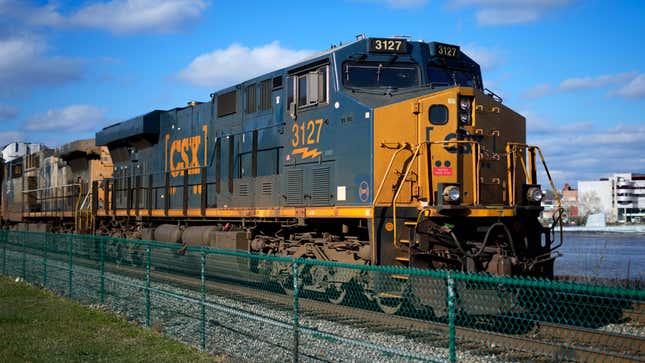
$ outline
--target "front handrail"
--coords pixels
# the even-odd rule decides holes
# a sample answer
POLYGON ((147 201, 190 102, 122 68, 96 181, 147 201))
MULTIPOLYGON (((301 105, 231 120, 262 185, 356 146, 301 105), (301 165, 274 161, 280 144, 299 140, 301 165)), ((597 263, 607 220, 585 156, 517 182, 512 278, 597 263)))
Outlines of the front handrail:
POLYGON ((379 197, 388 175, 391 168, 394 162, 394 161, 400 152, 404 150, 410 150, 410 146, 412 146, 408 143, 403 143, 405 144, 399 145, 399 147, 394 153, 386 169, 382 179, 377 190, 376 194, 374 195, 373 204, 376 205, 378 198, 379 197))
POLYGON ((535 151, 537 151, 547 177, 555 199, 557 203, 557 207, 553 219, 553 225, 549 228, 553 239, 556 225, 559 227, 560 243, 556 248, 561 246, 563 239, 563 231, 562 216, 563 210, 560 197, 547 165, 543 154, 540 147, 521 143, 508 143, 506 147, 507 155, 507 166, 509 189, 509 203, 511 206, 514 202, 516 185, 515 186, 516 174, 516 163, 511 163, 511 157, 515 160, 519 151, 528 150, 531 156, 530 160, 530 168, 528 173, 520 154, 520 161, 523 167, 525 175, 529 180, 529 184, 534 184, 536 181, 535 151), (554 217, 557 213, 558 217, 554 217))
MULTIPOLYGON (((480 154, 481 145, 479 142, 471 140, 443 140, 439 141, 425 141, 420 143, 415 146, 414 152, 397 187, 395 194, 392 201, 393 215, 393 236, 394 238, 393 243, 396 248, 399 247, 397 235, 397 217, 396 213, 397 207, 397 201, 403 186, 414 164, 414 162, 419 155, 420 151, 422 145, 428 146, 428 151, 427 160, 430 160, 431 154, 431 145, 436 144, 441 145, 458 144, 469 144, 473 146, 473 183, 474 193, 473 202, 476 206, 479 201, 479 194, 480 154)), ((379 188, 379 192, 384 182, 387 177, 387 173, 384 175, 379 188)), ((432 192, 432 185, 428 185, 428 192, 431 196, 432 192)), ((392 157, 391 164, 394 159, 394 157, 392 157)), ((391 165, 386 169, 389 170, 391 165)), ((429 174, 432 171, 428 170, 429 174)), ((373 202, 376 203, 376 198, 373 202)))

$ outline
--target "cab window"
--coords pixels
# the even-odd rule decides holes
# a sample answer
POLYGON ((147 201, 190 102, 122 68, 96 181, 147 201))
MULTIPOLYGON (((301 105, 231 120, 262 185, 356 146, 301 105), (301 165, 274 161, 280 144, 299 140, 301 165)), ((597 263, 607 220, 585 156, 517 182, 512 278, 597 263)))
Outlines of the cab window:
POLYGON ((477 76, 473 73, 467 71, 452 69, 431 65, 429 65, 427 70, 428 76, 428 84, 439 86, 456 86, 475 87, 479 88, 479 84, 477 76))
POLYGON ((326 64, 325 66, 320 67, 297 74, 289 77, 288 82, 288 100, 290 104, 295 104, 299 108, 313 106, 328 102, 328 74, 329 68, 326 64))
POLYGON ((345 62, 343 65, 343 86, 351 88, 355 87, 366 88, 403 88, 419 86, 419 67, 415 64, 408 64, 404 63, 398 64, 391 64, 375 62, 345 62))

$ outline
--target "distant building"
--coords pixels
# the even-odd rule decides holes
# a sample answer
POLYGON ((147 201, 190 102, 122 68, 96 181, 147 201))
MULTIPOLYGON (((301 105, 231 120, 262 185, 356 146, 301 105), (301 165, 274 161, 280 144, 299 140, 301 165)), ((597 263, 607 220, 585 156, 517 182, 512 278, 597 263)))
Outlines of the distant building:
POLYGON ((578 181, 578 191, 577 202, 579 214, 583 216, 596 213, 604 213, 608 222, 622 222, 620 223, 640 222, 641 218, 645 217, 645 174, 619 173, 607 178, 596 181, 578 181))
POLYGON ((640 222, 645 221, 645 174, 629 174, 616 174, 616 182, 615 186, 617 209, 618 222, 640 222))
POLYGON ((17 142, 13 142, 1 148, 2 158, 6 162, 11 161, 18 158, 41 150, 47 148, 42 144, 33 143, 17 142))
POLYGON ((561 196, 561 203, 563 208, 567 213, 569 218, 574 218, 579 216, 578 201, 578 190, 572 189, 569 184, 565 184, 561 196))

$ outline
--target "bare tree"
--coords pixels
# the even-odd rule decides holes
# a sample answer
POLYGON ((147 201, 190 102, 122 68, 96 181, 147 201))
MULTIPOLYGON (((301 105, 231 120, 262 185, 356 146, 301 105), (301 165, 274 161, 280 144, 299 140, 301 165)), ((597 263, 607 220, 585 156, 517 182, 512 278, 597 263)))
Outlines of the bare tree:
POLYGON ((581 216, 587 217, 588 215, 598 213, 602 211, 601 202, 600 198, 597 193, 597 192, 592 190, 588 192, 581 194, 578 199, 578 205, 580 212, 581 216))

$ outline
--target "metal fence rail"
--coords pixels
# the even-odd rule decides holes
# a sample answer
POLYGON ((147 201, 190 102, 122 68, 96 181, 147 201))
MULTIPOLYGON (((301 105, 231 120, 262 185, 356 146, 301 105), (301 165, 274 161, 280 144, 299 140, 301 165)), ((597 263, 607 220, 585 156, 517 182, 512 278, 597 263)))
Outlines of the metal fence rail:
POLYGON ((85 304, 103 306, 147 326, 206 351, 252 360, 275 361, 505 361, 531 360, 554 361, 645 361, 645 291, 641 290, 524 278, 503 278, 480 274, 341 264, 163 243, 96 236, 9 231, 0 231, 0 271, 5 275, 22 278, 85 304))

